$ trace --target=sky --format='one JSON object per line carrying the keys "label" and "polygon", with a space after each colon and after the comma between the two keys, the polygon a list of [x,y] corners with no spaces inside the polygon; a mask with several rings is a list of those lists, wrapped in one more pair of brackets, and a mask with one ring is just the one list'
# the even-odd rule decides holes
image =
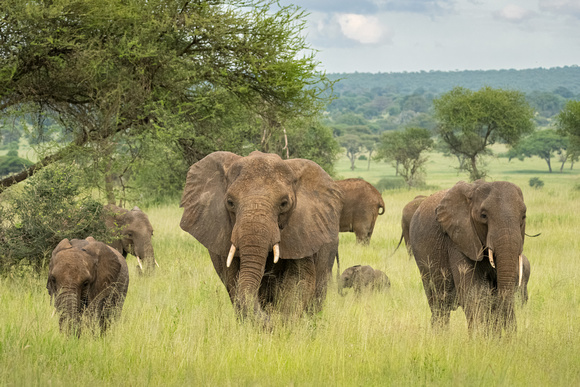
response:
{"label": "sky", "polygon": [[411,72],[437,70],[445,71],[470,70],[547,68],[580,65],[580,0],[328,0],[281,0],[281,4],[295,4],[308,11],[307,42],[319,52],[315,55],[322,69],[330,73],[353,72]]}

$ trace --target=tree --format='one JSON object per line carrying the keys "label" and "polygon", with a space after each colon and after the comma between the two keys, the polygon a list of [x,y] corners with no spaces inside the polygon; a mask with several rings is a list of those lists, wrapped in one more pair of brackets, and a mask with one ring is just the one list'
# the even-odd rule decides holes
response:
{"label": "tree", "polygon": [[572,100],[568,101],[564,107],[556,117],[557,126],[559,131],[574,137],[580,138],[580,101]]}
{"label": "tree", "polygon": [[15,177],[0,182],[3,188],[23,180],[43,166],[69,156],[76,149],[85,149],[115,136],[125,140],[148,133],[167,133],[159,137],[178,145],[181,138],[185,139],[185,146],[196,148],[196,159],[220,147],[208,136],[214,128],[203,124],[209,120],[224,121],[232,117],[224,105],[234,104],[246,113],[239,117],[262,125],[264,137],[282,130],[282,123],[290,117],[315,115],[328,101],[323,92],[330,84],[325,75],[316,69],[318,64],[304,37],[305,13],[296,6],[280,6],[274,1],[219,0],[208,2],[195,2],[171,0],[87,0],[35,1],[7,0],[0,3],[0,108],[6,114],[19,107],[35,107],[37,115],[52,117],[73,136],[70,141]]}
{"label": "tree", "polygon": [[551,159],[554,155],[554,153],[563,154],[568,146],[568,139],[560,135],[553,130],[548,129],[535,132],[531,136],[524,138],[514,147],[508,151],[508,156],[510,160],[516,157],[522,160],[526,157],[538,156],[547,162],[550,174],[552,172]]}
{"label": "tree", "polygon": [[464,168],[470,173],[470,179],[475,180],[485,176],[485,171],[478,168],[478,159],[482,156],[490,153],[488,146],[500,141],[513,146],[523,134],[531,133],[534,129],[533,122],[533,111],[526,101],[523,93],[519,92],[485,87],[475,92],[461,87],[457,87],[433,101],[436,118],[439,124],[437,131],[446,148],[453,154],[457,156],[461,155],[470,161],[464,164]]}
{"label": "tree", "polygon": [[428,159],[424,156],[424,152],[430,150],[433,146],[434,142],[431,138],[431,133],[427,130],[423,128],[413,127],[409,127],[402,131],[387,132],[383,133],[375,158],[378,160],[393,161],[399,170],[399,174],[404,178],[409,187],[418,186],[423,182],[422,175],[424,165]]}
{"label": "tree", "polygon": [[351,163],[351,170],[355,170],[355,162],[358,157],[362,152],[363,148],[363,143],[361,138],[355,134],[349,133],[336,139],[341,146],[345,148],[347,157],[348,157]]}

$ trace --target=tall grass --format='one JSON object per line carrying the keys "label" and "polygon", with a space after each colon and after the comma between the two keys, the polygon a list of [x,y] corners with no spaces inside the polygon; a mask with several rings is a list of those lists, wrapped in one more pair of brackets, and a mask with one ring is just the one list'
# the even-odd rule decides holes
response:
{"label": "tall grass", "polygon": [[[524,250],[532,265],[528,304],[517,308],[518,331],[515,336],[498,338],[469,337],[463,311],[453,311],[449,330],[433,331],[430,326],[430,314],[416,265],[402,248],[391,256],[401,234],[400,219],[402,207],[418,193],[428,194],[432,191],[402,190],[384,192],[386,212],[379,218],[369,247],[356,245],[354,234],[341,233],[340,257],[342,269],[355,264],[368,264],[387,273],[393,284],[388,292],[338,295],[335,281],[331,282],[324,310],[318,314],[290,322],[279,322],[271,332],[260,331],[249,324],[238,323],[225,290],[213,268],[206,249],[179,228],[181,209],[176,205],[150,208],[148,212],[155,229],[154,243],[160,268],[152,279],[137,276],[135,257],[128,256],[131,277],[128,295],[121,318],[104,337],[85,335],[78,339],[61,335],[45,288],[46,276],[27,273],[0,278],[0,385],[307,385],[539,385],[580,385],[580,379],[580,247],[579,236],[580,192],[572,189],[580,176],[575,170],[551,174],[543,173],[545,166],[540,161],[514,162],[499,159],[489,161],[492,179],[513,181],[522,188],[528,209],[527,233],[542,233],[538,238],[527,238]],[[444,189],[466,177],[453,171],[453,160],[434,155],[427,169],[427,185]],[[386,164],[373,163],[368,173],[365,162],[353,173],[342,159],[337,169],[342,177],[360,176],[374,182],[392,172]],[[546,183],[543,189],[533,189],[526,184],[531,176],[539,176]]]}

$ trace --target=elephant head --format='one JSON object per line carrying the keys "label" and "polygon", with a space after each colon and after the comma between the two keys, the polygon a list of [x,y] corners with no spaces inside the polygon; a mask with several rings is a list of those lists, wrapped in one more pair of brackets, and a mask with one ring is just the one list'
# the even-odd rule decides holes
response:
{"label": "elephant head", "polygon": [[47,283],[47,290],[59,315],[59,323],[61,331],[74,332],[80,336],[81,319],[83,315],[87,314],[92,316],[96,314],[104,319],[101,321],[101,327],[104,331],[107,322],[104,318],[107,314],[108,310],[103,314],[103,309],[111,309],[115,306],[122,306],[129,282],[127,266],[124,259],[117,251],[103,243],[89,237],[85,240],[74,240],[63,239],[52,252]]}
{"label": "elephant head", "polygon": [[156,263],[152,242],[153,228],[146,214],[136,206],[130,211],[116,206],[112,204],[105,205],[106,223],[108,228],[115,229],[120,238],[114,241],[111,245],[126,257],[127,253],[134,255],[137,259],[141,270],[143,270],[141,260],[145,263],[145,272],[150,273],[154,271]]}
{"label": "elephant head", "polygon": [[283,160],[278,155],[255,152],[244,158],[228,152],[215,152],[190,167],[181,203],[184,210],[180,226],[206,247],[220,262],[213,262],[222,280],[228,270],[235,270],[236,283],[234,290],[227,287],[236,309],[244,315],[251,311],[260,313],[261,309],[256,299],[268,258],[276,265],[279,260],[295,260],[315,256],[322,246],[338,240],[339,217],[342,205],[340,190],[324,170],[312,161],[300,159]]}
{"label": "elephant head", "polygon": [[522,254],[525,234],[526,208],[520,188],[510,182],[486,182],[479,180],[471,184],[460,182],[447,191],[436,209],[437,220],[456,248],[473,262],[485,261],[491,266],[490,270],[496,277],[497,304],[493,307],[497,310],[499,322],[503,324],[515,323],[513,304],[515,290],[521,280],[523,267]]}

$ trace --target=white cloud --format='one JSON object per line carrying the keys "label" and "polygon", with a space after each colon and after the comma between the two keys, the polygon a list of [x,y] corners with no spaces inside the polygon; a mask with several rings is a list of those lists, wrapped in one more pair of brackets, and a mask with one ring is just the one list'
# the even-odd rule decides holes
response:
{"label": "white cloud", "polygon": [[528,19],[534,16],[535,14],[534,12],[522,7],[513,4],[509,4],[500,10],[495,12],[494,11],[494,16],[500,19],[505,20],[510,22],[514,22],[518,23]]}
{"label": "white cloud", "polygon": [[378,18],[372,16],[368,16],[357,14],[341,14],[336,16],[342,32],[347,38],[357,41],[362,44],[371,44],[390,43],[392,36],[392,31],[386,26],[382,25]]}

